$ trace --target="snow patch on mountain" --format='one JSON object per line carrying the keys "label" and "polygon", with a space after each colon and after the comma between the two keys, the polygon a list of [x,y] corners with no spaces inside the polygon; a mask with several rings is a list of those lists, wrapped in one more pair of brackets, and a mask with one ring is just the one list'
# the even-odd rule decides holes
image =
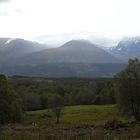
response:
{"label": "snow patch on mountain", "polygon": [[9,40],[4,43],[7,44],[8,44],[13,41],[17,39],[11,38],[13,39],[9,39]]}

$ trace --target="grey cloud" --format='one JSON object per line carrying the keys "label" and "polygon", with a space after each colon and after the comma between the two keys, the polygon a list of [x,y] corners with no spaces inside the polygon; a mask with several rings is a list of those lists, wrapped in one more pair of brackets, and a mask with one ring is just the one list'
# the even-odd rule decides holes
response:
{"label": "grey cloud", "polygon": [[0,0],[0,3],[4,3],[9,2],[12,0]]}

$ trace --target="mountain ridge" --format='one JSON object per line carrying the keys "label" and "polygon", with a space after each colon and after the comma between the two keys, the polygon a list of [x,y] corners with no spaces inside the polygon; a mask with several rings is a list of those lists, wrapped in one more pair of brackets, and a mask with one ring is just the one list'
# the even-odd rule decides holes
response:
{"label": "mountain ridge", "polygon": [[31,64],[36,65],[48,63],[120,63],[120,61],[107,52],[97,46],[93,44],[88,41],[78,40],[72,40],[57,48],[50,48],[37,52],[28,54],[24,56],[14,60],[15,65],[16,63]]}
{"label": "mountain ridge", "polygon": [[130,38],[125,38],[120,41],[117,46],[107,51],[116,57],[121,59],[122,60],[126,61],[126,62],[131,58],[135,58],[136,56],[139,60],[140,58],[140,37],[134,37]]}
{"label": "mountain ridge", "polygon": [[32,52],[36,52],[44,49],[48,47],[48,46],[43,44],[39,44],[39,43],[26,40],[17,38],[0,38],[0,59],[4,61],[10,59],[10,60],[14,58],[24,56],[26,54],[28,54]]}

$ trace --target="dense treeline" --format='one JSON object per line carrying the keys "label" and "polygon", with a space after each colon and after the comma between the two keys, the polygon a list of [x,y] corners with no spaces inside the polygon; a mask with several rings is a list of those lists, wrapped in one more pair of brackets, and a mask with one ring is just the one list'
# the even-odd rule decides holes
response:
{"label": "dense treeline", "polygon": [[0,75],[0,123],[17,122],[21,121],[23,117],[23,106],[22,101],[19,95],[17,94],[16,93],[10,85],[7,80],[5,76],[4,75]]}
{"label": "dense treeline", "polygon": [[113,79],[99,78],[101,79],[89,79],[69,78],[60,78],[56,79],[46,78],[37,78],[17,76],[14,76],[9,78],[10,83],[12,84],[16,91],[22,98],[24,102],[24,104],[27,110],[34,110],[41,109],[49,107],[51,101],[53,97],[59,96],[63,99],[64,105],[73,105],[84,104],[82,105],[91,104],[111,104],[116,103],[114,90],[113,83]]}
{"label": "dense treeline", "polygon": [[134,59],[130,59],[128,63],[128,66],[122,71],[115,76],[117,88],[117,102],[120,107],[120,108],[123,113],[131,116],[132,115],[135,119],[135,120],[140,122],[140,63],[138,59],[136,58]]}
{"label": "dense treeline", "polygon": [[50,78],[32,77],[14,76],[7,79],[4,75],[0,75],[0,123],[14,122],[21,121],[23,117],[23,106],[25,110],[33,110],[49,108],[54,114],[56,118],[56,122],[59,123],[59,119],[64,106],[73,105],[82,105],[95,104],[99,105],[104,104],[113,104],[118,103],[118,104],[123,112],[134,116],[135,120],[140,121],[140,67],[140,63],[138,59],[133,59],[135,60],[130,59],[127,67],[113,78],[82,79],[78,78],[60,78],[56,79]]}

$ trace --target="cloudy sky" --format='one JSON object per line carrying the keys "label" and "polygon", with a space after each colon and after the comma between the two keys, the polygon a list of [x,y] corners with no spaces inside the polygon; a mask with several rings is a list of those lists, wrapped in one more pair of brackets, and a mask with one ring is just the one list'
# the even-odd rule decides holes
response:
{"label": "cloudy sky", "polygon": [[44,40],[46,37],[51,40],[52,37],[61,39],[64,37],[71,38],[71,36],[76,35],[82,37],[92,36],[96,36],[114,38],[118,38],[126,36],[140,36],[140,0],[0,0],[0,37],[11,37],[15,38],[15,37],[33,40]]}

